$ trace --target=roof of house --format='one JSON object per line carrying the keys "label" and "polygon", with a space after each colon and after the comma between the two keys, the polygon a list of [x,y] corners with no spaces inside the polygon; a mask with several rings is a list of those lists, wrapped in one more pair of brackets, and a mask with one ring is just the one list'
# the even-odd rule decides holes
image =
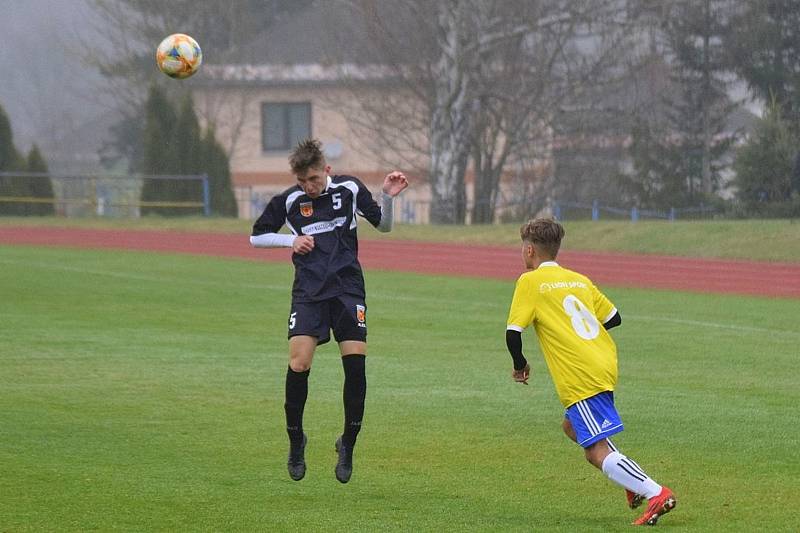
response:
{"label": "roof of house", "polygon": [[318,85],[333,84],[356,81],[361,82],[383,83],[388,82],[394,77],[393,70],[387,66],[377,65],[361,65],[350,63],[334,65],[328,65],[317,63],[305,63],[303,64],[247,64],[209,65],[205,68],[204,77],[198,81],[200,85],[254,85],[275,86],[313,84]]}

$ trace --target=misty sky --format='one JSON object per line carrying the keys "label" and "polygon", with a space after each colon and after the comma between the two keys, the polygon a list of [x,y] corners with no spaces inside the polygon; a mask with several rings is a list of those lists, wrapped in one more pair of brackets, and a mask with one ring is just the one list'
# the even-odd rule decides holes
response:
{"label": "misty sky", "polygon": [[98,103],[94,88],[99,78],[97,73],[82,65],[79,59],[79,36],[91,42],[92,28],[90,22],[90,13],[85,0],[0,0],[0,103],[9,115],[17,148],[26,152],[34,141],[43,146],[58,144],[58,138],[68,134],[94,118],[104,109]]}

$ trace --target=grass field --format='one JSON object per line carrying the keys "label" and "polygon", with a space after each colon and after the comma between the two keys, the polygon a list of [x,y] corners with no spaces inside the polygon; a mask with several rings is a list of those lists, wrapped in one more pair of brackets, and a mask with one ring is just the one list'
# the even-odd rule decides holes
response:
{"label": "grass field", "polygon": [[[625,507],[623,492],[585,462],[579,449],[560,434],[561,409],[532,335],[525,334],[526,350],[534,368],[530,387],[512,384],[504,340],[505,318],[514,283],[368,271],[370,339],[368,406],[351,483],[342,486],[335,480],[333,443],[341,428],[341,368],[334,345],[319,348],[312,373],[306,415],[308,475],[299,484],[288,479],[282,402],[286,359],[285,329],[292,275],[291,266],[198,257],[0,246],[0,531],[569,531],[627,531],[635,514]],[[605,288],[622,312],[624,324],[613,332],[620,350],[620,385],[616,399],[627,428],[616,440],[618,447],[678,494],[678,508],[658,524],[665,531],[797,531],[800,518],[796,503],[800,447],[797,301]]]}
{"label": "grass field", "polygon": [[[713,221],[640,221],[636,223],[625,221],[568,221],[564,223],[567,233],[562,249],[573,250],[642,253],[715,258],[800,262],[800,221],[784,220],[717,220]],[[247,220],[204,218],[172,218],[150,217],[139,219],[78,219],[27,217],[0,217],[0,227],[16,225],[51,227],[69,227],[113,229],[172,230],[249,234],[253,222]],[[390,234],[380,234],[362,220],[360,238],[402,239],[441,242],[504,245],[519,243],[519,224],[462,226],[396,225]]]}

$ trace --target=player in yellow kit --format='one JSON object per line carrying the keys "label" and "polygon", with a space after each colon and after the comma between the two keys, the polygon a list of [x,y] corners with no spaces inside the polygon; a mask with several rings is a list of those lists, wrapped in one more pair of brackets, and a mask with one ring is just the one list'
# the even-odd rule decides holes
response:
{"label": "player in yellow kit", "polygon": [[621,324],[621,317],[614,305],[587,277],[562,267],[555,262],[564,233],[563,226],[551,219],[538,218],[521,226],[522,254],[527,270],[517,281],[507,323],[506,343],[514,362],[513,380],[527,385],[531,369],[522,352],[522,331],[533,324],[559,397],[566,410],[562,427],[567,436],[584,448],[586,459],[609,478],[625,489],[629,506],[634,509],[647,498],[648,509],[635,521],[634,525],[655,525],[659,517],[675,508],[676,500],[671,490],[658,484],[634,461],[619,452],[609,440],[610,436],[623,430],[623,424],[615,408],[613,394],[617,381],[617,347],[607,330]]}

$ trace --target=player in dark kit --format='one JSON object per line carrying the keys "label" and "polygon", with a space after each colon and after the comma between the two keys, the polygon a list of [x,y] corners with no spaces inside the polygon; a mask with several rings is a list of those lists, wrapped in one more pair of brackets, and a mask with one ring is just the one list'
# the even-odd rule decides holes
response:
{"label": "player in dark kit", "polygon": [[[289,162],[298,184],[272,198],[254,225],[250,242],[255,247],[292,247],[295,272],[288,326],[289,348],[289,366],[286,377],[285,409],[290,448],[287,466],[292,479],[300,481],[306,473],[304,454],[307,437],[303,430],[303,413],[308,391],[308,379],[315,348],[329,341],[331,329],[339,345],[345,377],[343,391],[345,430],[336,441],[337,461],[334,474],[340,482],[347,483],[352,475],[352,454],[362,422],[366,390],[365,362],[367,329],[364,280],[358,258],[357,215],[362,216],[381,232],[391,231],[393,198],[408,187],[408,181],[402,172],[391,172],[385,177],[379,204],[365,186],[355,177],[344,175],[331,175],[319,140],[309,139],[300,143],[290,155]],[[292,235],[277,233],[285,223]]]}

